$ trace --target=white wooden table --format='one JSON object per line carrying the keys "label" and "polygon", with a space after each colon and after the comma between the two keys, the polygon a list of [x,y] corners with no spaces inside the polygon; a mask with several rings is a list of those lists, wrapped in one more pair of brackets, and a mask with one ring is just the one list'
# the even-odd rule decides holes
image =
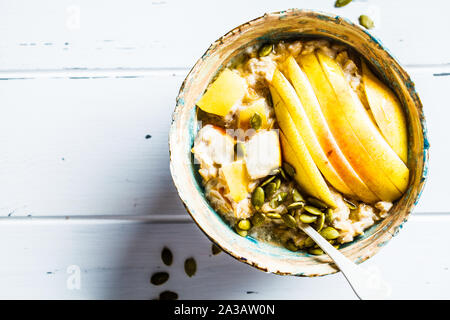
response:
{"label": "white wooden table", "polygon": [[[391,285],[393,298],[450,298],[450,201],[448,188],[450,147],[448,93],[450,86],[450,46],[446,35],[450,29],[450,3],[446,0],[423,2],[406,0],[356,1],[341,9],[333,8],[334,0],[185,1],[181,0],[134,1],[48,1],[0,0],[0,19],[0,199],[0,298],[104,299],[115,298],[151,299],[164,289],[174,290],[184,299],[293,299],[334,298],[353,299],[354,295],[341,274],[312,279],[277,276],[260,272],[223,254],[211,257],[209,241],[191,221],[177,196],[168,168],[168,130],[177,92],[189,69],[213,41],[237,25],[268,12],[295,7],[314,9],[341,15],[355,21],[360,14],[367,13],[376,19],[375,33],[407,69],[415,82],[425,108],[431,144],[430,176],[419,205],[401,232],[379,254],[362,265],[378,270]],[[157,270],[169,270],[172,278],[161,288],[149,284],[150,275]],[[192,279],[184,275],[183,260],[190,256],[197,258],[199,270]],[[165,268],[159,258],[162,246],[169,246],[174,252],[174,265]]]}

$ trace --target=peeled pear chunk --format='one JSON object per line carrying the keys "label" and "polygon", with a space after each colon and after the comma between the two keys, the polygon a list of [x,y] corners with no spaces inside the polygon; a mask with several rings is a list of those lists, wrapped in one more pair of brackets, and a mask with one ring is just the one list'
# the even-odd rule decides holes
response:
{"label": "peeled pear chunk", "polygon": [[252,179],[257,179],[262,178],[270,174],[275,169],[279,168],[281,165],[281,154],[278,134],[276,130],[260,130],[252,136],[245,144],[245,154],[244,158],[246,163],[248,173]]}

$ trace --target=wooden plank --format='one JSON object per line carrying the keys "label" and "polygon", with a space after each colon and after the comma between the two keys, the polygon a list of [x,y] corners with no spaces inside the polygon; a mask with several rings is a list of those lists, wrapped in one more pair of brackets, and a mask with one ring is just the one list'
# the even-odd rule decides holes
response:
{"label": "wooden plank", "polygon": [[[15,80],[0,81],[0,94],[3,113],[0,119],[0,150],[3,150],[0,163],[2,201],[0,212],[1,216],[52,215],[147,215],[186,214],[171,180],[168,167],[168,131],[177,93],[185,72],[148,71],[115,73],[91,72],[15,74]],[[447,168],[450,151],[447,146],[449,110],[442,108],[442,95],[450,84],[450,77],[432,75],[445,73],[446,69],[435,68],[427,69],[416,68],[411,70],[424,104],[428,123],[432,152],[429,181],[416,212],[450,212],[450,206],[446,198],[446,185],[450,178],[450,173]]]}
{"label": "wooden plank", "polygon": [[0,48],[0,69],[17,70],[85,68],[190,68],[212,42],[238,25],[269,12],[284,10],[295,7],[314,9],[346,17],[355,22],[360,14],[366,13],[375,19],[376,28],[372,32],[384,42],[393,54],[406,64],[434,64],[449,63],[448,56],[449,43],[442,39],[442,33],[450,29],[450,22],[447,16],[450,5],[446,0],[435,1],[430,5],[404,0],[356,0],[344,8],[334,8],[334,0],[261,0],[256,4],[237,0],[223,1],[196,0],[190,1],[177,0],[149,1],[130,0],[126,1],[96,1],[80,0],[75,2],[66,0],[56,2],[49,0],[34,2],[19,0],[0,2],[0,34],[2,41]]}
{"label": "wooden plank", "polygon": [[[174,290],[184,299],[355,299],[352,292],[341,273],[319,278],[297,278],[263,273],[238,261],[223,253],[216,256],[211,255],[209,241],[193,223],[183,224],[152,224],[123,222],[99,223],[74,221],[70,220],[51,222],[2,221],[0,225],[0,249],[9,262],[1,264],[2,284],[0,288],[0,298],[47,299],[154,299],[162,290]],[[450,241],[446,231],[450,226],[449,216],[412,216],[399,234],[373,258],[362,265],[379,274],[390,284],[393,299],[450,299],[448,288],[450,284],[450,256],[444,253],[442,248],[449,247]],[[159,288],[149,284],[150,274],[164,269],[170,273],[170,280]],[[183,265],[184,259],[193,256],[198,264],[197,274],[191,279],[184,274]],[[166,245],[174,252],[174,264],[169,267],[163,265],[160,259],[160,250]],[[76,289],[72,280],[78,269],[80,273],[80,290]]]}

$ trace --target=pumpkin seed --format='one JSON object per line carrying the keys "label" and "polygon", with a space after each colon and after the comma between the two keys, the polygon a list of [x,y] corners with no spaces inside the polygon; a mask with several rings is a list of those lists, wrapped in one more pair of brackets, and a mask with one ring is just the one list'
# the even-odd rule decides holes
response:
{"label": "pumpkin seed", "polygon": [[297,228],[297,222],[293,216],[289,214],[284,214],[282,217],[283,222],[289,227],[293,229]]}
{"label": "pumpkin seed", "polygon": [[237,142],[234,147],[235,147],[235,160],[239,160],[244,158],[246,153],[245,144],[241,142]]}
{"label": "pumpkin seed", "polygon": [[260,129],[262,124],[262,120],[261,116],[257,113],[254,113],[250,120],[250,124],[253,129],[256,130]]}
{"label": "pumpkin seed", "polygon": [[332,224],[334,216],[333,218],[333,209],[329,208],[326,210],[325,219],[326,223],[328,224]]}
{"label": "pumpkin seed", "polygon": [[276,177],[277,176],[272,176],[270,177],[263,182],[260,186],[261,187],[263,187],[274,180]]}
{"label": "pumpkin seed", "polygon": [[343,199],[345,203],[349,209],[353,210],[357,209],[357,205],[350,201],[344,198],[345,199]]}
{"label": "pumpkin seed", "polygon": [[302,208],[304,207],[305,203],[301,201],[297,202],[294,202],[288,205],[287,208],[289,210],[295,209]]}
{"label": "pumpkin seed", "polygon": [[353,0],[336,0],[335,5],[335,7],[342,7],[350,3]]}
{"label": "pumpkin seed", "polygon": [[283,179],[287,181],[289,180],[287,176],[286,175],[285,170],[284,172],[283,168],[279,168],[280,173]]}
{"label": "pumpkin seed", "polygon": [[272,52],[273,48],[273,44],[265,44],[259,49],[258,53],[259,57],[264,57],[268,55]]}
{"label": "pumpkin seed", "polygon": [[280,219],[281,217],[281,215],[277,213],[267,213],[266,216],[272,219]]}
{"label": "pumpkin seed", "polygon": [[288,195],[287,192],[280,192],[279,194],[278,192],[277,199],[280,203],[285,201]]}
{"label": "pumpkin seed", "polygon": [[316,207],[321,208],[319,209],[324,209],[328,208],[328,205],[321,201],[315,198],[309,197],[308,196],[307,202],[311,204]]}
{"label": "pumpkin seed", "polygon": [[333,246],[335,249],[339,249],[340,248],[340,244],[335,244],[337,245],[333,245]]}
{"label": "pumpkin seed", "polygon": [[278,207],[279,206],[279,202],[277,198],[272,199],[269,203],[270,207],[274,209]]}
{"label": "pumpkin seed", "polygon": [[254,191],[252,195],[251,201],[253,206],[258,209],[264,204],[265,196],[265,194],[263,188],[259,187],[257,187]]}
{"label": "pumpkin seed", "polygon": [[308,237],[308,239],[307,237],[304,243],[304,246],[310,248],[308,247],[313,247],[315,244],[314,240],[312,238]]}
{"label": "pumpkin seed", "polygon": [[253,226],[255,226],[256,227],[261,225],[264,224],[265,220],[265,215],[262,213],[258,212],[254,214],[251,219]]}
{"label": "pumpkin seed", "polygon": [[153,285],[161,285],[166,282],[169,278],[169,274],[166,272],[157,272],[152,275],[150,281]]}
{"label": "pumpkin seed", "polygon": [[271,198],[275,193],[277,189],[276,186],[277,185],[273,182],[272,182],[267,185],[266,184],[264,191],[265,189],[265,195],[268,197],[266,198]]}
{"label": "pumpkin seed", "polygon": [[328,240],[332,240],[338,238],[339,236],[339,232],[335,229],[332,227],[327,227],[320,231],[320,233],[324,238]]}
{"label": "pumpkin seed", "polygon": [[276,190],[278,190],[280,188],[281,184],[281,180],[279,179],[278,178],[275,182],[276,186]]}
{"label": "pumpkin seed", "polygon": [[244,219],[240,221],[239,221],[238,225],[239,229],[246,231],[250,229],[251,227],[251,223],[248,219]]}
{"label": "pumpkin seed", "polygon": [[165,291],[159,294],[159,300],[177,300],[178,298],[178,294],[174,292],[170,291]]}
{"label": "pumpkin seed", "polygon": [[284,170],[287,174],[288,175],[293,178],[294,177],[296,172],[294,167],[293,166],[286,162],[283,163],[283,168]]}
{"label": "pumpkin seed", "polygon": [[313,255],[320,255],[324,254],[323,250],[319,248],[311,248],[313,249],[309,249],[308,252]]}
{"label": "pumpkin seed", "polygon": [[236,227],[236,231],[240,236],[245,237],[249,234],[248,233],[246,230],[239,229],[241,228]]}
{"label": "pumpkin seed", "polygon": [[306,211],[311,214],[316,215],[317,215],[317,216],[322,214],[322,211],[315,207],[307,205],[307,206],[304,207],[305,211]]}
{"label": "pumpkin seed", "polygon": [[304,198],[303,197],[300,193],[295,187],[292,191],[292,197],[294,202],[300,202],[300,201],[304,202]]}
{"label": "pumpkin seed", "polygon": [[304,223],[309,224],[316,221],[317,220],[317,216],[307,215],[309,214],[302,214],[299,216],[299,220]]}
{"label": "pumpkin seed", "polygon": [[211,250],[213,255],[217,255],[218,254],[223,251],[217,246],[218,245],[212,244]]}
{"label": "pumpkin seed", "polygon": [[324,225],[325,219],[325,214],[321,214],[316,221],[315,226],[316,231],[319,232],[321,231]]}
{"label": "pumpkin seed", "polygon": [[359,21],[360,25],[361,25],[367,29],[372,29],[374,27],[374,23],[372,19],[366,15],[362,15],[359,17]]}
{"label": "pumpkin seed", "polygon": [[294,252],[298,251],[298,247],[294,244],[292,240],[287,241],[285,244],[284,243],[286,249],[287,249]]}
{"label": "pumpkin seed", "polygon": [[171,251],[171,250],[166,247],[164,247],[161,253],[161,258],[162,260],[165,265],[170,266],[172,264],[173,260],[173,255]]}
{"label": "pumpkin seed", "polygon": [[192,277],[194,275],[195,275],[197,269],[197,265],[195,260],[192,256],[191,258],[186,259],[184,264],[184,268],[186,273],[189,277]]}

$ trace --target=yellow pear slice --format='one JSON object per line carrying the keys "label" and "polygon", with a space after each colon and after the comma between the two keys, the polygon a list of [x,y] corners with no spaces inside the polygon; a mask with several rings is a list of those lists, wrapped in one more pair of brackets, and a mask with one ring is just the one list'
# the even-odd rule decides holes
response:
{"label": "yellow pear slice", "polygon": [[359,199],[367,203],[372,203],[380,200],[367,186],[357,174],[343,154],[331,132],[324,116],[322,113],[319,102],[307,77],[293,57],[291,55],[285,62],[287,75],[299,97],[303,107],[319,143],[321,148],[336,171],[349,188],[354,192]]}
{"label": "yellow pear slice", "polygon": [[216,80],[211,84],[204,95],[200,99],[197,104],[203,111],[221,116],[227,115],[235,104],[242,99],[245,94],[247,87],[245,80],[236,73],[229,69],[225,69],[220,74]]}
{"label": "yellow pear slice", "polygon": [[407,130],[405,117],[400,102],[394,93],[370,71],[370,70],[364,61],[362,67],[363,85],[367,100],[376,122],[386,140],[392,148],[402,160],[405,164],[407,161]]}
{"label": "yellow pear slice", "polygon": [[309,61],[301,64],[312,84],[330,128],[340,147],[346,157],[370,189],[381,199],[387,201],[395,201],[407,188],[409,176],[409,170],[393,150],[389,146],[371,120],[356,94],[350,87],[340,66],[333,59],[318,51],[316,56],[302,56],[302,61]]}
{"label": "yellow pear slice", "polygon": [[[337,173],[329,161],[326,155],[320,145],[297,94],[292,86],[282,73],[277,68],[273,74],[272,85],[280,96],[284,103],[279,105],[280,112],[289,113],[295,125],[296,130],[304,142],[317,167],[330,184],[339,191],[348,195],[354,196],[354,194]],[[287,135],[288,140],[291,138]]]}
{"label": "yellow pear slice", "polygon": [[302,138],[297,131],[294,122],[286,108],[283,101],[274,88],[270,86],[276,117],[281,130],[280,135],[284,160],[292,165],[296,170],[295,179],[303,190],[312,196],[317,198],[335,208],[336,204],[333,196],[319,170],[315,164]]}
{"label": "yellow pear slice", "polygon": [[248,191],[249,180],[245,164],[243,160],[239,160],[224,165],[221,169],[230,191],[230,195],[235,202],[239,202],[247,197]]}

